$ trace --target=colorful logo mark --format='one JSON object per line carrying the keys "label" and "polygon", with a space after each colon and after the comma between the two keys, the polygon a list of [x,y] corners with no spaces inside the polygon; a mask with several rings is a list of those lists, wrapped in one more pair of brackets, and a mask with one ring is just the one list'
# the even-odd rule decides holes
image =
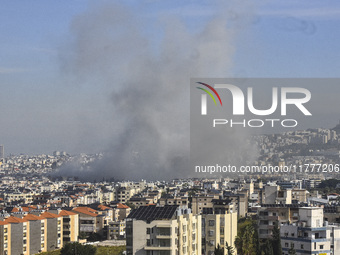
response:
{"label": "colorful logo mark", "polygon": [[[222,107],[222,102],[220,97],[216,90],[211,86],[207,84],[201,82],[197,82],[197,83],[207,87],[208,88],[216,95],[219,100],[219,101]],[[216,101],[213,95],[209,90],[199,87],[196,87],[201,90],[202,90],[208,94],[213,100],[215,104],[216,105],[217,105]]]}

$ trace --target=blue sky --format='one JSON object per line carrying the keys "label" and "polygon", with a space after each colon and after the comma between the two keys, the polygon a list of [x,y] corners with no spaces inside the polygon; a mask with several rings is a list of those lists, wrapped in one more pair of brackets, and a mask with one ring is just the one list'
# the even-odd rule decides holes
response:
{"label": "blue sky", "polygon": [[71,46],[76,42],[72,24],[80,17],[101,5],[105,6],[109,2],[115,2],[131,12],[134,22],[140,22],[140,32],[150,39],[152,55],[160,52],[159,43],[164,35],[163,19],[178,17],[187,27],[188,33],[197,33],[216,13],[228,16],[227,23],[232,32],[233,41],[229,42],[233,49],[231,60],[232,64],[225,76],[230,75],[241,77],[339,77],[340,61],[340,1],[318,0],[258,1],[245,1],[241,4],[237,1],[230,1],[227,5],[221,1],[159,1],[155,0],[135,1],[49,1],[44,0],[26,1],[3,1],[0,10],[0,86],[1,90],[0,99],[0,143],[5,145],[6,153],[50,153],[55,150],[65,150],[72,153],[100,151],[107,143],[106,135],[113,129],[115,121],[107,122],[110,111],[110,102],[104,98],[111,90],[104,86],[94,86],[78,85],[73,73],[67,70],[67,54],[72,54]]}

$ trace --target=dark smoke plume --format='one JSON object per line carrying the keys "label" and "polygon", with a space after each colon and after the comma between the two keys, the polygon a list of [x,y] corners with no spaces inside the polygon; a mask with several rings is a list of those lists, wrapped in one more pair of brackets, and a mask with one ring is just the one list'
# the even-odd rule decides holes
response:
{"label": "dark smoke plume", "polygon": [[[77,17],[71,25],[71,41],[62,54],[63,68],[71,73],[81,88],[92,86],[98,89],[98,93],[106,94],[111,103],[107,116],[111,121],[110,126],[104,128],[112,130],[107,138],[110,142],[108,148],[103,148],[105,155],[103,159],[96,162],[87,170],[81,170],[73,164],[67,165],[59,170],[58,175],[70,175],[89,180],[114,177],[116,179],[161,179],[192,176],[188,166],[189,150],[189,86],[191,77],[227,77],[230,73],[235,35],[240,26],[236,28],[227,22],[236,23],[238,16],[231,10],[212,15],[203,27],[194,33],[188,30],[186,23],[177,16],[172,16],[156,18],[157,24],[151,24],[149,19],[122,5],[104,3],[100,5],[91,6],[87,12]],[[153,34],[154,29],[158,32]]]}

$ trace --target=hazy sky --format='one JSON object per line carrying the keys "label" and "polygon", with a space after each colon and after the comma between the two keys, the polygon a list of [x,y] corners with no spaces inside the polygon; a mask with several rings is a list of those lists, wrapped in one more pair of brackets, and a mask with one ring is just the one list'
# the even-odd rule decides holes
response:
{"label": "hazy sky", "polygon": [[[182,139],[170,130],[181,130],[180,122],[176,123],[175,117],[159,116],[163,111],[159,103],[164,100],[164,114],[174,98],[162,95],[162,90],[151,94],[158,98],[147,97],[143,93],[152,93],[154,86],[148,87],[137,83],[141,76],[143,84],[153,80],[156,72],[166,72],[165,76],[156,77],[158,82],[170,83],[184,83],[176,86],[189,86],[191,75],[206,77],[339,77],[340,63],[340,5],[339,1],[311,0],[254,1],[232,1],[227,5],[220,1],[159,1],[155,0],[135,1],[96,1],[68,0],[60,1],[38,0],[31,1],[3,0],[0,9],[0,143],[5,145],[6,154],[28,154],[51,153],[55,150],[62,150],[70,153],[99,152],[123,143],[120,139],[129,135],[141,137],[133,130],[128,134],[121,131],[131,125],[138,130],[138,121],[130,121],[138,117],[131,114],[138,108],[137,113],[151,112],[149,123],[167,119],[168,136],[159,138],[163,142]],[[189,53],[189,60],[197,58],[198,63],[194,71],[185,69],[183,54]],[[340,114],[334,120],[328,119],[318,126],[330,127],[336,124]],[[150,124],[158,132],[164,127]],[[148,139],[158,139],[158,135],[149,134]],[[223,65],[224,59],[219,59],[218,51],[223,51],[221,58],[227,56]],[[129,148],[132,155],[140,152]],[[216,53],[211,44],[216,41]],[[130,104],[140,98],[140,104]],[[191,45],[197,49],[190,53]],[[142,123],[144,131],[149,129]],[[168,93],[177,93],[169,89]]]}

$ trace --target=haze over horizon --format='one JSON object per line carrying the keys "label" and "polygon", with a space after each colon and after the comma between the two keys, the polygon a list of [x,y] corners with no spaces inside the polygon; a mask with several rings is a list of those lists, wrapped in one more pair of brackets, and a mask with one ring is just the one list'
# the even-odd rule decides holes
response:
{"label": "haze over horizon", "polygon": [[[2,91],[0,101],[1,108],[0,144],[4,144],[6,154],[48,154],[56,150],[65,151],[72,154],[104,152],[110,155],[97,166],[109,171],[113,163],[120,169],[138,167],[140,173],[154,175],[157,169],[164,169],[158,174],[172,176],[171,169],[182,172],[189,149],[189,86],[191,77],[298,77],[337,77],[339,68],[339,42],[340,33],[337,28],[340,21],[340,4],[328,1],[278,1],[256,4],[251,1],[236,1],[226,4],[221,1],[118,1],[114,3],[107,1],[76,1],[66,2],[36,1],[30,4],[12,0],[0,8],[1,33],[0,78]],[[316,118],[300,127],[335,127],[339,118],[336,105],[330,106],[326,104],[313,106]],[[336,90],[314,87],[313,94],[321,102],[337,102]]]}

